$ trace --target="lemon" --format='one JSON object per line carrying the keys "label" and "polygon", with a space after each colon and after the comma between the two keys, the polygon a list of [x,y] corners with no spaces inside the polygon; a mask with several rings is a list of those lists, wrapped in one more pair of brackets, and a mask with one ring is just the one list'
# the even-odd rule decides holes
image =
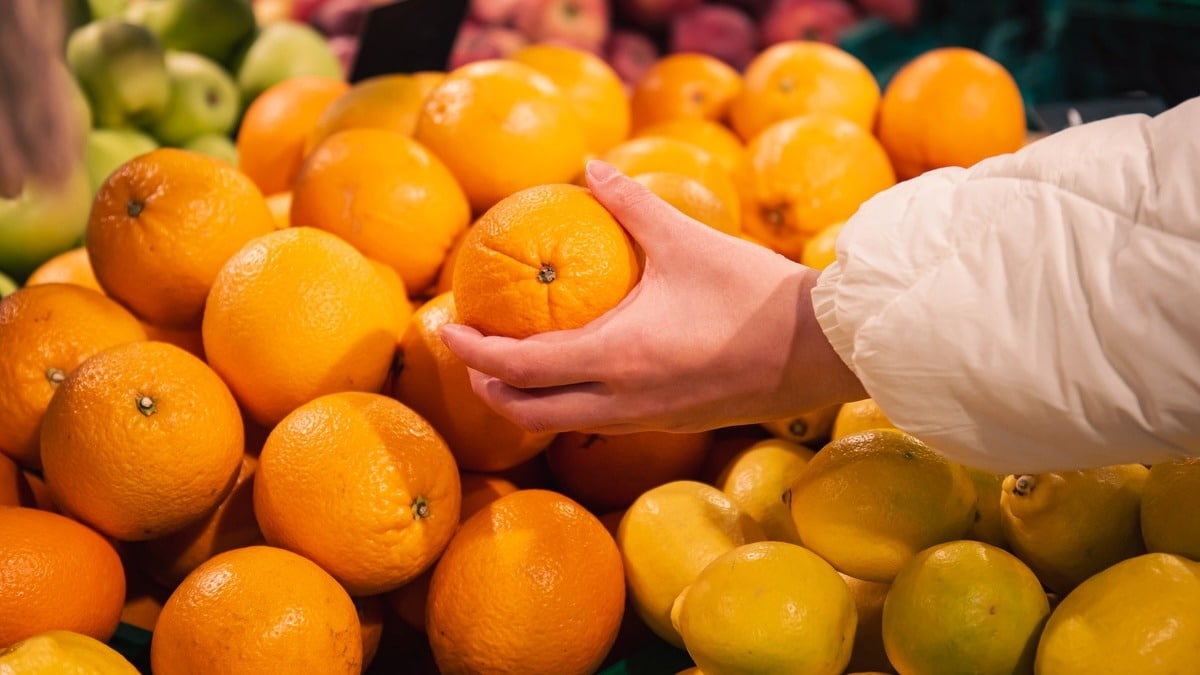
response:
{"label": "lemon", "polygon": [[0,675],[139,675],[139,671],[118,652],[95,638],[67,630],[51,630],[30,637],[6,648],[0,650]]}
{"label": "lemon", "polygon": [[713,560],[677,598],[671,616],[695,665],[706,675],[841,675],[849,660],[856,629],[856,610],[851,592],[837,571],[817,555],[800,546],[784,542],[760,542],[742,545]]}
{"label": "lemon", "polygon": [[810,448],[783,439],[774,438],[758,442],[734,456],[717,478],[716,487],[730,496],[735,503],[761,525],[767,539],[799,544],[800,540],[790,510],[790,487],[814,453]]}
{"label": "lemon", "polygon": [[831,433],[831,440],[836,440],[845,436],[873,429],[881,429],[896,428],[871,397],[857,401],[845,403],[840,406],[835,417]]}
{"label": "lemon", "polygon": [[672,481],[646,491],[627,508],[618,526],[617,541],[623,559],[630,602],[639,616],[656,635],[678,647],[683,647],[683,640],[671,623],[671,606],[682,589],[692,583],[708,564],[721,555],[746,543],[763,540],[766,536],[756,521],[738,507],[730,497],[713,486],[695,481]]}
{"label": "lemon", "polygon": [[876,429],[846,436],[825,446],[808,463],[792,487],[792,514],[803,544],[831,563],[840,572],[867,581],[890,582],[904,562],[927,546],[963,538],[975,519],[976,497],[972,480],[964,467],[937,454],[913,436],[895,429]]}
{"label": "lemon", "polygon": [[1054,675],[1061,673],[1086,673],[1090,675],[1147,675],[1195,673],[1200,662],[1200,564],[1174,554],[1148,553],[1119,562],[1087,579],[1067,595],[1054,610],[1046,624],[1036,655],[1035,674]]}
{"label": "lemon", "polygon": [[1031,475],[1009,475],[1004,480],[1001,496],[1001,522],[1010,550],[1031,567],[1046,587],[1064,595],[1088,577],[1115,563],[1145,552],[1140,530],[1140,500],[1149,469],[1139,463],[1085,470]]}
{"label": "lemon", "polygon": [[1140,521],[1144,543],[1148,551],[1175,553],[1200,562],[1200,456],[1155,464],[1149,470],[1143,491],[1140,510]]}
{"label": "lemon", "polygon": [[801,252],[800,263],[808,267],[818,270],[823,270],[836,260],[836,242],[845,222],[837,222],[821,229],[804,244]]}
{"label": "lemon", "polygon": [[1026,565],[1009,552],[981,541],[961,540],[930,547],[910,559],[897,574],[885,601],[883,613],[883,637],[888,658],[900,673],[971,673],[979,675],[1031,673],[1039,635],[1050,612],[1049,601],[1036,576]]}
{"label": "lemon", "polygon": [[984,542],[1003,548],[1007,548],[1007,541],[1005,537],[1001,520],[1001,495],[1005,474],[997,474],[968,466],[965,467],[973,482],[977,497],[977,502],[974,521],[965,538]]}
{"label": "lemon", "polygon": [[843,578],[850,590],[855,603],[857,618],[857,627],[848,670],[865,671],[879,671],[890,670],[891,665],[886,653],[882,636],[882,613],[885,600],[891,584],[866,581],[842,574]]}
{"label": "lemon", "polygon": [[811,411],[795,416],[765,422],[761,425],[775,437],[791,441],[800,444],[818,443],[828,439],[839,407],[835,405]]}

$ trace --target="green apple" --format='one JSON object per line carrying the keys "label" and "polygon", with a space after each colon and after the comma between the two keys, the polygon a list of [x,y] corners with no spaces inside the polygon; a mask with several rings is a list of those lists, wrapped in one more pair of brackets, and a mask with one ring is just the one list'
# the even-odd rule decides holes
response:
{"label": "green apple", "polygon": [[0,299],[15,292],[19,287],[15,281],[3,273],[0,273]]}
{"label": "green apple", "polygon": [[235,143],[229,136],[215,133],[210,133],[195,137],[182,146],[183,149],[207,155],[224,161],[235,167],[238,167],[238,155]]}
{"label": "green apple", "polygon": [[86,167],[80,162],[70,177],[61,185],[48,185],[33,181],[26,183],[21,195],[11,200],[0,199],[0,271],[18,281],[23,281],[31,272],[48,259],[75,246],[85,230],[92,202],[92,195]]}
{"label": "green apple", "polygon": [[144,27],[109,18],[94,21],[72,32],[68,39],[66,53],[68,66],[90,103],[94,125],[101,127],[118,127],[145,123],[160,115],[167,105],[170,88],[163,50],[156,37]]}
{"label": "green apple", "polygon": [[106,178],[119,167],[131,159],[159,147],[159,143],[154,138],[143,132],[132,128],[121,129],[93,129],[87,136],[86,165],[93,194],[97,191]]}
{"label": "green apple", "polygon": [[99,19],[117,17],[121,17],[127,10],[130,4],[130,0],[87,0],[87,4],[93,19]]}
{"label": "green apple", "polygon": [[145,129],[163,144],[178,146],[199,135],[210,133],[227,134],[232,131],[240,112],[239,91],[231,75],[215,61],[196,53],[168,50],[165,57],[171,88],[168,104],[163,113]]}
{"label": "green apple", "polygon": [[243,107],[248,106],[258,94],[277,83],[297,76],[320,76],[342,79],[343,72],[338,58],[324,36],[308,25],[294,21],[277,21],[264,27],[236,61],[235,71],[237,83],[241,92]]}
{"label": "green apple", "polygon": [[125,14],[126,20],[144,25],[157,36],[165,48],[198,53],[226,65],[236,49],[251,39],[258,27],[251,0],[141,0],[131,4]]}

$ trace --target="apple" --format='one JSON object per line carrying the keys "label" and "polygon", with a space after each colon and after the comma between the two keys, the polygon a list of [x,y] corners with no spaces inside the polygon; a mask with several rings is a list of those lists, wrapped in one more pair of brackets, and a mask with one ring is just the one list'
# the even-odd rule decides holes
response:
{"label": "apple", "polygon": [[707,54],[720,59],[736,69],[742,70],[758,52],[758,28],[752,18],[743,10],[731,5],[705,4],[682,12],[674,16],[671,21],[668,39],[669,50],[673,52],[694,52]]}
{"label": "apple", "polygon": [[281,20],[286,20],[294,17],[294,4],[292,0],[255,0],[253,4],[253,9],[256,18],[256,22],[261,26]]}
{"label": "apple", "polygon": [[194,52],[168,51],[165,58],[171,85],[171,93],[166,109],[146,129],[163,144],[178,146],[197,136],[208,133],[228,134],[232,131],[241,110],[238,88],[231,75],[215,61]]}
{"label": "apple", "polygon": [[89,132],[86,145],[86,156],[85,163],[89,177],[89,183],[94,194],[107,177],[116,169],[134,157],[158,148],[159,144],[154,138],[139,130],[130,128],[118,129],[94,129]]}
{"label": "apple", "polygon": [[162,113],[169,99],[170,87],[163,48],[147,28],[117,19],[103,19],[89,23],[70,33],[66,47],[67,64],[89,102],[94,124],[101,127],[118,127],[148,122]]}
{"label": "apple", "polygon": [[517,14],[521,7],[530,3],[526,0],[469,0],[467,17],[471,20],[483,24],[511,26],[515,24]]}
{"label": "apple", "polygon": [[521,32],[515,29],[496,25],[487,25],[468,20],[462,23],[448,58],[448,69],[453,69],[475,61],[497,58],[504,58],[529,44],[529,39]]}
{"label": "apple", "polygon": [[515,19],[517,29],[521,31],[534,43],[552,41],[564,44],[575,45],[591,51],[599,50],[607,38],[610,24],[609,4],[606,0],[536,0],[520,5]]}
{"label": "apple", "polygon": [[235,79],[239,89],[243,108],[248,105],[264,90],[287,79],[300,76],[319,76],[343,79],[341,63],[324,37],[317,30],[306,24],[294,21],[279,21],[263,27],[257,36],[235,60]]}
{"label": "apple", "polygon": [[661,56],[659,48],[651,38],[643,33],[626,29],[615,29],[610,37],[604,50],[605,58],[626,85],[633,86]]}
{"label": "apple", "polygon": [[87,0],[87,5],[93,20],[123,16],[122,15],[126,12],[131,0]]}
{"label": "apple", "polygon": [[326,0],[292,0],[292,9],[290,19],[300,22],[307,22],[312,13],[316,11]]}
{"label": "apple", "polygon": [[859,5],[865,14],[872,16],[878,16],[901,28],[909,28],[915,25],[919,16],[921,8],[919,0],[859,0]]}
{"label": "apple", "polygon": [[193,138],[180,147],[185,150],[202,154],[224,161],[235,167],[238,167],[238,156],[235,142],[229,136],[218,133],[206,133]]}
{"label": "apple", "polygon": [[92,193],[88,173],[83,161],[79,161],[64,182],[53,185],[31,180],[26,182],[21,194],[13,199],[0,199],[0,272],[21,283],[35,269],[48,259],[77,245],[85,230],[92,202]]}
{"label": "apple", "polygon": [[856,25],[860,19],[853,6],[844,0],[775,0],[760,21],[761,35],[764,47],[781,42],[799,39],[819,41],[835,45],[842,33]]}
{"label": "apple", "polygon": [[308,23],[326,36],[349,35],[358,35],[364,25],[367,13],[374,6],[369,0],[328,0],[323,3],[309,16]]}
{"label": "apple", "polygon": [[621,17],[633,24],[646,28],[660,28],[666,26],[672,16],[680,12],[703,4],[703,0],[615,0],[615,7]]}
{"label": "apple", "polygon": [[19,287],[15,280],[1,272],[0,273],[0,298],[6,297],[16,291]]}
{"label": "apple", "polygon": [[222,64],[228,64],[237,47],[252,38],[257,28],[256,17],[250,0],[140,0],[130,6],[125,15],[127,20],[144,25],[156,35],[165,49],[196,52]]}
{"label": "apple", "polygon": [[360,40],[359,36],[339,35],[328,38],[329,46],[337,57],[341,65],[344,76],[348,78],[352,72],[360,45]]}

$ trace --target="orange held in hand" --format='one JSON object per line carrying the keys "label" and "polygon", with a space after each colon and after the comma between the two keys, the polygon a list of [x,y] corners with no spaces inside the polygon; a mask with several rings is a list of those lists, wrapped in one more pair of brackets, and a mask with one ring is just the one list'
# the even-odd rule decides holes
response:
{"label": "orange held in hand", "polygon": [[892,78],[883,94],[876,133],[891,158],[900,179],[907,179],[929,170],[947,166],[968,167],[988,157],[1016,151],[1024,145],[1026,120],[1022,95],[1012,75],[1001,65],[985,55],[969,49],[956,47],[931,50],[908,63]]}
{"label": "orange held in hand", "polygon": [[36,509],[0,506],[0,651],[25,638],[52,629],[72,630],[106,642],[113,634],[117,627],[125,596],[125,579],[122,563],[114,547],[100,534],[80,523],[64,516]]}
{"label": "orange held in hand", "polygon": [[241,414],[227,386],[207,364],[180,348],[162,342],[142,341],[112,347],[91,357],[63,381],[48,406],[42,427],[41,442],[45,478],[56,503],[66,512],[118,540],[138,541],[169,534],[201,519],[222,501],[234,484],[244,452],[244,432]]}
{"label": "orange held in hand", "polygon": [[452,292],[460,321],[486,334],[521,338],[547,331],[579,328],[616,306],[636,284],[640,275],[640,262],[631,239],[614,217],[583,187],[567,184],[549,184],[530,188],[506,198],[484,214],[468,232],[457,257]]}
{"label": "orange held in hand", "polygon": [[296,409],[271,431],[261,453],[254,488],[254,511],[268,543],[302,554],[332,574],[353,596],[364,596],[391,591],[419,575],[437,559],[459,523],[461,490],[457,466],[444,441],[425,420],[402,403],[381,394],[346,392],[320,397]]}
{"label": "orange held in hand", "polygon": [[426,626],[432,652],[441,673],[492,672],[549,673],[564,675],[595,673],[612,646],[621,622],[625,603],[624,573],[617,545],[602,523],[577,503],[552,490],[533,489],[517,491],[499,498],[465,521],[435,567],[429,590]]}

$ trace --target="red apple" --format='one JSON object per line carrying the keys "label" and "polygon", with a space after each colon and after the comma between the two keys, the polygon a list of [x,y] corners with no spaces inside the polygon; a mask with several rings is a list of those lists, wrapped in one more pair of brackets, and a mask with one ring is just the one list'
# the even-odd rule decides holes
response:
{"label": "red apple", "polygon": [[337,36],[341,35],[354,36],[358,35],[365,21],[366,15],[372,6],[369,0],[327,0],[311,14],[308,21],[315,28],[327,36]]}
{"label": "red apple", "polygon": [[494,58],[504,58],[530,43],[528,38],[518,30],[495,25],[487,25],[468,20],[463,23],[457,35],[449,57],[448,68],[453,69],[471,62]]}
{"label": "red apple", "polygon": [[292,4],[292,18],[297,21],[303,22],[307,22],[312,13],[327,0],[294,0]]}
{"label": "red apple", "polygon": [[651,38],[641,32],[618,28],[612,32],[604,50],[606,60],[627,86],[634,85],[661,56],[659,48]]}
{"label": "red apple", "polygon": [[331,49],[337,57],[341,65],[344,76],[349,77],[351,73],[359,47],[360,41],[359,36],[349,35],[338,35],[330,37],[328,41]]}
{"label": "red apple", "polygon": [[607,38],[610,24],[608,0],[536,0],[520,7],[516,19],[516,25],[533,43],[554,40],[593,50],[602,46]]}
{"label": "red apple", "polygon": [[915,25],[921,9],[919,0],[859,0],[859,5],[867,15],[879,16],[897,26],[905,28]]}
{"label": "red apple", "polygon": [[515,23],[516,16],[524,5],[535,4],[529,0],[470,0],[468,7],[468,18],[472,21],[484,24],[511,26]]}
{"label": "red apple", "polygon": [[704,0],[615,0],[616,8],[622,17],[632,23],[645,28],[657,28],[664,27],[672,16],[677,13],[703,4]]}
{"label": "red apple", "polygon": [[740,71],[756,55],[758,47],[758,29],[753,19],[743,10],[731,5],[705,4],[679,13],[672,18],[668,38],[669,50],[673,52],[696,52],[715,56]]}
{"label": "red apple", "polygon": [[860,18],[853,7],[844,0],[775,0],[760,22],[762,39],[765,46],[790,40],[803,39],[836,44],[842,33],[857,24]]}

